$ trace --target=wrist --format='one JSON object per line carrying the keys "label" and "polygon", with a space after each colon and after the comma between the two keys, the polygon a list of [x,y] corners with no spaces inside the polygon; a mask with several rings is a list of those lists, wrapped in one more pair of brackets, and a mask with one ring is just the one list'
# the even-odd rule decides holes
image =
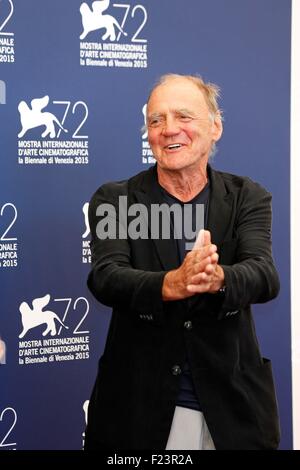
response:
{"label": "wrist", "polygon": [[180,289],[178,287],[178,283],[176,279],[177,270],[173,270],[168,272],[165,274],[162,287],[162,297],[163,301],[177,300],[180,298],[179,293]]}
{"label": "wrist", "polygon": [[215,294],[219,293],[224,295],[226,291],[225,278],[224,272],[223,268],[219,265],[217,265],[213,282],[210,289],[210,293],[214,293]]}

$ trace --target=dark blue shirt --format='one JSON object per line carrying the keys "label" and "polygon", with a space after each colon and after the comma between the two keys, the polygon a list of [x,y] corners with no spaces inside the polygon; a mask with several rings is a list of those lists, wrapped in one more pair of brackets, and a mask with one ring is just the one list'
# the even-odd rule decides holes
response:
{"label": "dark blue shirt", "polygon": [[[196,396],[193,381],[188,362],[188,361],[185,362],[181,376],[180,388],[177,400],[176,405],[196,410],[201,410],[201,406],[197,397]],[[208,211],[210,191],[209,180],[207,184],[203,189],[203,190],[190,201],[184,203],[168,193],[168,192],[161,188],[164,199],[170,206],[175,203],[180,204],[183,210],[186,203],[192,205],[192,227],[194,231],[196,227],[196,208],[198,204],[204,205],[204,228],[207,228]],[[180,222],[183,226],[179,227],[177,221],[171,218],[172,231],[173,236],[177,238],[178,257],[181,265],[187,253],[186,246],[187,242],[191,243],[193,240],[186,239],[183,225],[184,221],[183,216]],[[181,239],[176,237],[176,232],[178,235],[180,228],[182,235]]]}

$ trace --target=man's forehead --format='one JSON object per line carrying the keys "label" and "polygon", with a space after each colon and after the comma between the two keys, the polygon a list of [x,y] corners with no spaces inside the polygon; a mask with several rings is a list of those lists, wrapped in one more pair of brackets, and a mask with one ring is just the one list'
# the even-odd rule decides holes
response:
{"label": "man's forehead", "polygon": [[148,116],[160,116],[166,114],[166,112],[173,114],[196,114],[196,111],[190,107],[184,107],[180,106],[182,107],[169,107],[166,111],[163,107],[161,108],[153,108],[153,107],[148,109]]}
{"label": "man's forehead", "polygon": [[205,99],[203,94],[199,87],[191,81],[187,79],[183,78],[178,79],[171,79],[157,86],[153,91],[150,96],[148,104],[148,108],[150,108],[154,105],[155,107],[160,104],[166,103],[167,104],[172,103],[175,108],[181,108],[186,107],[184,103],[194,103],[195,98],[198,103],[205,103]]}

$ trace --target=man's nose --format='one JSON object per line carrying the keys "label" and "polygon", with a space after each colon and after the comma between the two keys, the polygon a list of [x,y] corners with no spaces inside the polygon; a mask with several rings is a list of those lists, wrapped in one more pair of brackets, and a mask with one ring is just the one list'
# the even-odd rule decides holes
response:
{"label": "man's nose", "polygon": [[178,123],[175,118],[167,117],[165,121],[163,127],[162,132],[164,136],[170,136],[175,135],[180,132],[179,125],[178,127]]}

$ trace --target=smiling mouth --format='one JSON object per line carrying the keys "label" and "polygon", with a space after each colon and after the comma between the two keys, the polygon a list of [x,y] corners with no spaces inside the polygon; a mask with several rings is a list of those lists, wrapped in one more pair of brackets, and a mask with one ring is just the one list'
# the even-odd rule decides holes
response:
{"label": "smiling mouth", "polygon": [[169,150],[172,150],[181,148],[184,145],[177,143],[173,144],[171,144],[166,146],[165,148]]}

